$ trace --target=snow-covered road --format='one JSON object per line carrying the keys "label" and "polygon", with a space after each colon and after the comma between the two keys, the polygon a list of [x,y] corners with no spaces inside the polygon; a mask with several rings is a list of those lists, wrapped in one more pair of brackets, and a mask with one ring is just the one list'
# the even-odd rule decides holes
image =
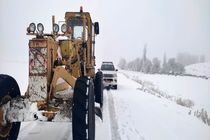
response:
{"label": "snow-covered road", "polygon": [[[170,140],[210,140],[210,127],[205,124],[200,120],[192,115],[189,114],[190,109],[179,105],[169,100],[149,94],[140,90],[141,86],[140,84],[130,79],[124,75],[118,72],[118,90],[110,90],[108,91],[104,90],[104,99],[103,118],[103,122],[97,117],[96,130],[96,140]],[[71,140],[71,123],[55,123],[47,122],[49,123],[37,122],[27,122],[22,124],[18,140],[38,140],[36,139],[43,140],[47,139],[54,140]]]}

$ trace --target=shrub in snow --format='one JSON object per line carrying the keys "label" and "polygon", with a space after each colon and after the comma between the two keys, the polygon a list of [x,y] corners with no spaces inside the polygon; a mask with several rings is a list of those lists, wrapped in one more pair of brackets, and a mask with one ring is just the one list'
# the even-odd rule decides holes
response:
{"label": "shrub in snow", "polygon": [[190,108],[194,106],[194,102],[188,99],[186,99],[178,98],[176,101],[177,104]]}
{"label": "shrub in snow", "polygon": [[210,118],[208,118],[208,114],[207,111],[205,111],[202,107],[201,111],[197,110],[194,112],[194,116],[195,116],[200,119],[206,124],[210,126]]}
{"label": "shrub in snow", "polygon": [[208,124],[210,127],[210,118],[208,118]]}

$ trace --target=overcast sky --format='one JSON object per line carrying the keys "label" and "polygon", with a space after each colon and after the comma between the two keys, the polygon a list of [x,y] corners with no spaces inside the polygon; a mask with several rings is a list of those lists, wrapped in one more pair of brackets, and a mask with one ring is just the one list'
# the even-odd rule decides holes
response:
{"label": "overcast sky", "polygon": [[114,61],[116,64],[121,57],[131,60],[142,56],[142,51],[145,43],[147,43],[148,57],[152,58],[158,56],[161,60],[165,51],[168,57],[175,57],[178,52],[188,52],[197,55],[205,54],[208,60],[210,60],[209,53],[210,55],[210,0],[100,0],[50,0],[0,0],[0,63],[10,61],[19,63],[28,61],[28,39],[32,37],[26,36],[26,29],[30,22],[40,23],[40,22],[44,24],[45,28],[45,32],[51,32],[51,16],[56,15],[56,21],[60,20],[64,20],[64,15],[66,11],[79,11],[79,8],[82,4],[84,11],[88,11],[91,13],[93,21],[99,21],[100,25],[100,33],[96,39],[96,56],[98,66],[103,61]]}

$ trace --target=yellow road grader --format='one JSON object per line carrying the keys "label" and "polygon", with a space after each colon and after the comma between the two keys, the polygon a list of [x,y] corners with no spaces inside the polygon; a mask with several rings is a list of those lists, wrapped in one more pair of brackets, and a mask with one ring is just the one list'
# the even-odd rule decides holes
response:
{"label": "yellow road grader", "polygon": [[65,12],[65,20],[61,26],[55,22],[55,17],[52,16],[52,33],[44,33],[44,26],[40,23],[36,24],[32,22],[27,29],[27,35],[33,36],[33,38],[29,40],[29,83],[28,88],[24,96],[20,96],[20,91],[17,83],[15,79],[8,75],[0,74],[0,139],[11,140],[17,139],[21,123],[24,121],[32,121],[36,120],[57,122],[62,121],[72,122],[72,136],[73,140],[95,140],[95,114],[102,118],[102,113],[101,109],[103,104],[103,86],[102,82],[103,76],[101,71],[95,71],[95,37],[99,32],[99,22],[92,22],[89,12],[83,12],[82,6],[79,12]]}

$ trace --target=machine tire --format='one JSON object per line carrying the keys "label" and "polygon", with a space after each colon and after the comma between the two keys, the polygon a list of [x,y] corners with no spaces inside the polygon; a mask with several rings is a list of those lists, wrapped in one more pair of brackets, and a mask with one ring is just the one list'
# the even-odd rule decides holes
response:
{"label": "machine tire", "polygon": [[[92,79],[88,79],[87,77],[83,76],[78,78],[75,84],[74,91],[73,99],[72,118],[72,128],[73,140],[95,140],[95,113],[94,94],[94,87]],[[87,119],[87,123],[86,121]]]}
{"label": "machine tire", "polygon": [[103,104],[103,87],[104,89],[103,84],[103,73],[100,71],[96,73],[94,84],[95,86],[94,91],[95,89],[95,102],[99,103],[102,108]]}
{"label": "machine tire", "polygon": [[89,86],[88,99],[88,140],[95,140],[95,102],[94,85],[93,80],[90,80]]}
{"label": "machine tire", "polygon": [[[15,79],[10,76],[6,75],[0,74],[0,104],[2,105],[8,102],[8,100],[7,99],[5,103],[4,97],[10,97],[10,99],[14,98],[18,96],[20,96],[20,90],[18,85]],[[9,124],[5,126],[5,128],[9,125],[11,125],[11,128],[6,136],[4,136],[0,135],[0,139],[3,140],[16,140],[18,136],[20,128],[21,123],[19,122],[18,122],[11,123],[7,123]]]}
{"label": "machine tire", "polygon": [[113,89],[117,89],[117,85],[112,86],[115,88]]}

